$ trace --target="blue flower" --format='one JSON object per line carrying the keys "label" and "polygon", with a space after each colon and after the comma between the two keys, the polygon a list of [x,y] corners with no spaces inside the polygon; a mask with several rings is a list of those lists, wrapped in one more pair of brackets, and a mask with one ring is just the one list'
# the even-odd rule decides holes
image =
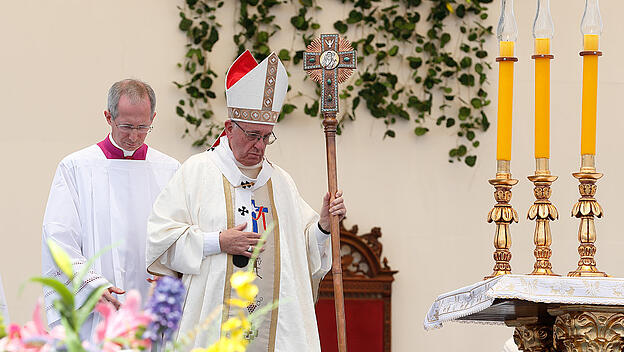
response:
{"label": "blue flower", "polygon": [[182,306],[185,295],[185,287],[179,279],[166,276],[161,278],[157,281],[155,289],[147,304],[147,308],[153,316],[153,320],[146,329],[144,337],[150,339],[154,343],[164,343],[171,340],[173,334],[177,328],[182,314]]}

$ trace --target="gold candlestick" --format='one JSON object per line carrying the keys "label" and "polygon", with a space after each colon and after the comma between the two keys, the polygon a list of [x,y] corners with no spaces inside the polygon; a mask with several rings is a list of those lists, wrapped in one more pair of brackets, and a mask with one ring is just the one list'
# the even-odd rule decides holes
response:
{"label": "gold candlestick", "polygon": [[606,273],[598,271],[594,257],[596,252],[596,248],[594,244],[596,240],[596,232],[594,222],[594,217],[602,217],[603,213],[602,209],[594,197],[597,189],[596,182],[604,175],[601,173],[597,173],[595,166],[595,155],[586,154],[582,156],[581,171],[572,175],[580,181],[579,189],[581,196],[579,200],[573,207],[572,212],[572,216],[581,219],[578,234],[579,244],[578,251],[580,258],[577,269],[568,273],[568,276],[583,277],[604,277],[608,276]]}
{"label": "gold candlestick", "polygon": [[549,158],[536,158],[536,170],[534,175],[528,177],[529,180],[534,183],[534,193],[536,200],[529,210],[527,215],[528,219],[536,221],[534,236],[534,242],[536,247],[534,253],[536,260],[534,264],[534,269],[530,275],[540,275],[559,276],[552,271],[552,265],[549,260],[552,254],[550,247],[552,243],[552,236],[549,222],[558,219],[558,212],[555,206],[551,203],[549,199],[551,195],[551,184],[559,177],[549,174]]}
{"label": "gold candlestick", "polygon": [[510,167],[510,161],[504,160],[497,160],[497,171],[496,178],[488,181],[495,187],[494,197],[497,203],[489,213],[487,219],[488,223],[495,222],[496,226],[494,241],[495,251],[493,255],[495,262],[492,275],[484,277],[485,280],[500,275],[511,274],[510,260],[512,256],[510,249],[511,243],[511,235],[509,225],[513,222],[518,222],[518,214],[509,203],[511,199],[512,193],[511,188],[519,181],[511,178]]}

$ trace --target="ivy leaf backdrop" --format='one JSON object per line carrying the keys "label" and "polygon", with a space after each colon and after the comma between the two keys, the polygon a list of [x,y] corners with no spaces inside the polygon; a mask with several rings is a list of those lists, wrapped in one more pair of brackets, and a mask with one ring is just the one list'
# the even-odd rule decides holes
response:
{"label": "ivy leaf backdrop", "polygon": [[[449,162],[462,161],[469,166],[474,166],[477,158],[474,152],[479,145],[478,135],[489,128],[490,123],[484,109],[490,102],[485,87],[492,60],[484,49],[485,40],[494,33],[492,27],[483,25],[488,16],[486,5],[493,0],[329,0],[238,0],[236,7],[237,25],[232,40],[238,49],[237,55],[249,48],[256,59],[262,60],[275,50],[289,71],[300,70],[305,47],[320,34],[319,16],[328,16],[320,5],[332,1],[344,5],[348,18],[336,18],[333,29],[349,39],[358,53],[358,71],[342,88],[338,133],[348,131],[348,121],[356,120],[356,109],[362,105],[374,119],[383,119],[386,129],[378,138],[395,138],[397,128],[413,128],[415,138],[427,134],[432,126],[451,129],[457,134],[457,141],[449,150]],[[194,137],[193,146],[205,147],[221,131],[222,123],[215,120],[211,102],[217,97],[212,83],[223,81],[210,67],[209,62],[215,42],[230,38],[220,38],[218,20],[224,1],[214,0],[184,0],[184,5],[179,7],[180,20],[178,28],[185,33],[188,41],[184,58],[178,65],[186,73],[187,81],[173,83],[186,94],[176,107],[176,113],[188,123],[185,134]],[[314,97],[296,88],[291,86],[279,120],[286,118],[296,110],[320,119],[318,100],[319,89]],[[271,38],[279,31],[293,32],[291,47],[279,48],[271,44]],[[290,12],[289,28],[281,28],[273,14],[278,10]],[[401,120],[408,122],[397,124]]]}

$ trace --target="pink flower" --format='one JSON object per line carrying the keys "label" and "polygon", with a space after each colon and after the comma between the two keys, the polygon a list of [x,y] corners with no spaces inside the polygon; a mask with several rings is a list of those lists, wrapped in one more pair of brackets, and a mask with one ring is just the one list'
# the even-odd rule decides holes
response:
{"label": "pink flower", "polygon": [[108,303],[98,303],[95,310],[102,314],[104,320],[96,327],[95,342],[102,343],[102,352],[119,351],[123,346],[112,341],[115,339],[123,339],[129,342],[133,346],[149,346],[149,342],[136,337],[137,331],[140,327],[146,327],[152,319],[150,314],[140,310],[141,302],[140,294],[135,289],[128,292],[126,299],[117,312],[112,304]]}
{"label": "pink flower", "polygon": [[41,302],[39,301],[34,309],[32,320],[28,322],[21,328],[16,324],[9,325],[6,337],[0,340],[0,351],[7,351],[44,352],[51,351],[54,340],[63,340],[65,337],[65,332],[63,327],[59,325],[54,328],[49,332],[46,330],[41,318]]}

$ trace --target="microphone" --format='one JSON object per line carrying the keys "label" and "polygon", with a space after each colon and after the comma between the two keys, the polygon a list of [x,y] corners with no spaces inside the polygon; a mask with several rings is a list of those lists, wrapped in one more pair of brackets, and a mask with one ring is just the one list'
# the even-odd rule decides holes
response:
{"label": "microphone", "polygon": [[247,257],[242,255],[233,255],[232,257],[233,263],[236,267],[241,268],[243,268],[247,266],[250,258]]}

